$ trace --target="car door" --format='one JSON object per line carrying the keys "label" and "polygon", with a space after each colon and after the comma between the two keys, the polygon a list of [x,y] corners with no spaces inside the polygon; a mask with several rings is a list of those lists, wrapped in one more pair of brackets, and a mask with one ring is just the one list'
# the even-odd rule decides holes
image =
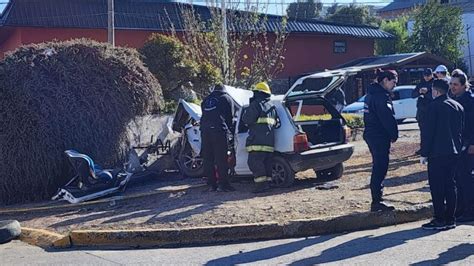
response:
{"label": "car door", "polygon": [[234,169],[237,175],[253,175],[249,168],[247,163],[248,157],[248,153],[246,149],[246,140],[249,134],[248,129],[242,122],[240,118],[242,113],[243,108],[238,112],[237,119],[236,130],[234,142],[234,147],[236,155],[236,165]]}
{"label": "car door", "polygon": [[398,98],[394,101],[394,105],[395,115],[396,119],[401,119],[412,118],[416,117],[416,99],[412,98],[411,96],[412,92],[412,88],[403,88],[396,90],[394,93],[396,94],[395,98]]}

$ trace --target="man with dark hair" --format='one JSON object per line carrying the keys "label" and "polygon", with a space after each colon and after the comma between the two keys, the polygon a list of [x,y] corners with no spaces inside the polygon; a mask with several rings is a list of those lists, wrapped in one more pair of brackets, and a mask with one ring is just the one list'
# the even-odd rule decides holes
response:
{"label": "man with dark hair", "polygon": [[453,74],[450,83],[450,91],[453,99],[455,100],[463,106],[465,115],[465,122],[463,134],[463,146],[459,159],[455,178],[458,196],[456,212],[456,220],[459,222],[467,222],[474,221],[474,178],[472,174],[474,167],[472,160],[474,157],[474,98],[469,91],[469,83],[466,74],[459,70],[458,72]]}
{"label": "man with dark hair", "polygon": [[462,106],[454,100],[447,97],[449,86],[447,80],[434,80],[432,91],[433,100],[428,109],[429,115],[427,118],[425,130],[422,132],[421,153],[420,163],[424,164],[428,163],[428,176],[434,210],[434,219],[428,223],[422,225],[423,229],[439,230],[455,228],[456,190],[455,181],[454,181],[458,156],[462,149],[462,133],[464,125],[464,111]]}
{"label": "man with dark hair", "polygon": [[364,105],[364,120],[365,128],[363,137],[367,144],[372,157],[372,171],[370,185],[372,200],[371,207],[371,211],[389,211],[394,210],[394,207],[385,203],[382,198],[383,192],[383,181],[388,170],[390,149],[391,143],[395,142],[398,138],[398,127],[395,119],[393,106],[390,94],[397,83],[398,79],[397,73],[393,70],[379,70],[377,73],[377,82],[371,84],[367,90],[367,94]]}
{"label": "man with dark hair", "polygon": [[[234,112],[233,102],[230,96],[226,93],[223,85],[217,84],[214,89],[203,101],[201,105],[202,115],[200,122],[200,126],[202,143],[201,155],[203,159],[203,165],[205,174],[208,178],[209,191],[236,191],[230,184],[228,178],[229,167],[227,159],[228,155],[228,146],[229,136],[233,131],[233,125],[232,121]],[[219,176],[219,180],[216,179],[215,166],[217,166],[217,171]]]}
{"label": "man with dark hair", "polygon": [[[423,73],[423,79],[420,83],[416,85],[415,89],[412,92],[412,98],[417,98],[417,109],[416,118],[419,126],[420,132],[420,136],[421,136],[426,119],[428,106],[432,100],[432,85],[434,80],[432,70],[431,68],[426,68]],[[419,149],[416,153],[417,154],[421,153]]]}

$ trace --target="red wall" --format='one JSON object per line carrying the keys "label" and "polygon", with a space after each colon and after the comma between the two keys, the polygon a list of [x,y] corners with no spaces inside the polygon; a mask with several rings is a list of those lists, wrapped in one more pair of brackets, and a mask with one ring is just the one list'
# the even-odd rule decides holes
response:
{"label": "red wall", "polygon": [[[331,35],[320,36],[297,34],[290,35],[290,36],[285,44],[286,48],[285,59],[285,68],[283,72],[280,76],[293,76],[327,68],[333,68],[336,66],[361,57],[374,56],[374,39],[368,39],[353,38],[344,36],[329,36]],[[346,41],[346,53],[334,53],[334,41]]]}
{"label": "red wall", "polygon": [[[374,52],[374,41],[371,39],[363,39],[341,36],[298,34],[290,34],[285,44],[286,49],[284,63],[285,67],[278,77],[283,78],[294,76],[327,68],[332,68],[338,65],[360,57],[372,56]],[[103,42],[107,41],[107,31],[104,29],[72,29],[50,28],[33,28],[14,28],[10,30],[9,37],[4,40],[0,40],[0,57],[5,52],[11,50],[23,44],[37,43],[39,42],[57,40],[68,40],[76,38],[88,38]],[[131,30],[116,30],[116,44],[122,46],[140,48],[153,31]],[[334,40],[342,40],[346,41],[346,53],[340,54],[333,53]],[[0,36],[6,34],[5,29],[0,29]]]}

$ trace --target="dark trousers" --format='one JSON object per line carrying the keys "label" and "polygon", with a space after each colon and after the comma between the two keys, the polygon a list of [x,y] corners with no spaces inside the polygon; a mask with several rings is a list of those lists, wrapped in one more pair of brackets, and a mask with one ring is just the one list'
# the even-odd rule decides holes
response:
{"label": "dark trousers", "polygon": [[372,202],[378,202],[382,201],[383,187],[383,180],[385,179],[388,169],[389,161],[390,143],[390,139],[380,139],[366,138],[365,140],[369,148],[372,158],[373,165],[372,166],[372,171],[370,185],[372,200]]}
{"label": "dark trousers", "polygon": [[431,157],[428,160],[428,176],[434,210],[434,217],[439,220],[448,222],[456,220],[454,216],[456,207],[456,186],[454,178],[455,176],[457,161],[457,155],[451,155],[447,156]]}
{"label": "dark trousers", "polygon": [[421,115],[420,118],[417,118],[418,123],[419,127],[420,135],[420,147],[421,149],[421,144],[422,140],[421,135],[422,137],[425,125],[425,122],[424,117],[423,119]]}
{"label": "dark trousers", "polygon": [[[208,129],[201,132],[201,138],[202,142],[201,155],[203,159],[203,165],[205,174],[208,178],[208,185],[212,186],[216,186],[218,182],[223,184],[228,182],[228,176],[229,168],[227,158],[228,147],[228,143],[227,132],[220,129]],[[217,171],[219,176],[219,180],[217,180],[215,173],[215,166],[217,166]]]}
{"label": "dark trousers", "polygon": [[473,161],[474,155],[469,155],[466,150],[459,156],[457,168],[455,177],[457,193],[457,200],[456,213],[461,214],[468,211],[473,211],[472,208],[474,208],[474,177],[472,174],[473,166],[474,168]]}
{"label": "dark trousers", "polygon": [[254,176],[255,183],[265,182],[267,181],[271,181],[271,160],[274,153],[268,152],[249,152],[248,159],[248,165]]}

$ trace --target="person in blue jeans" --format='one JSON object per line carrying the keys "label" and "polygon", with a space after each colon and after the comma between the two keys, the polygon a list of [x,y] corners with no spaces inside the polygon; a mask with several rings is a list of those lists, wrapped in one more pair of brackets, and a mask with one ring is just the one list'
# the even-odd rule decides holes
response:
{"label": "person in blue jeans", "polygon": [[363,137],[367,144],[372,157],[373,164],[370,185],[372,201],[371,206],[371,211],[389,211],[394,210],[394,207],[384,202],[382,197],[383,193],[383,181],[388,171],[390,147],[398,138],[398,128],[394,113],[393,105],[390,94],[396,85],[398,80],[397,72],[393,70],[377,70],[377,77],[375,82],[369,86],[364,104],[364,120],[365,128]]}

